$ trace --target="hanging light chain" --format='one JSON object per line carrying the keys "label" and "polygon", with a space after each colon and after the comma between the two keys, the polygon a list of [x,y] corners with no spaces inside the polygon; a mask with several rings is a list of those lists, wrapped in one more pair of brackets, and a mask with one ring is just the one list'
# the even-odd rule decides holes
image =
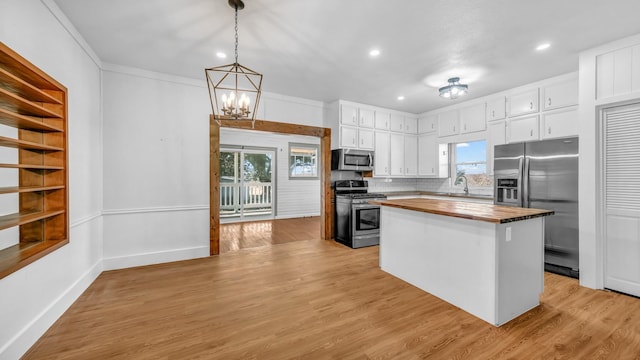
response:
{"label": "hanging light chain", "polygon": [[238,63],[238,7],[236,4],[235,9],[235,63]]}

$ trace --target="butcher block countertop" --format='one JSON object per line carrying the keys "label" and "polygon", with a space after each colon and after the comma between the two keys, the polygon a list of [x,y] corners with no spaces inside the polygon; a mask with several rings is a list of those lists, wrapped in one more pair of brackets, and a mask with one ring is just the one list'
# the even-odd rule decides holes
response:
{"label": "butcher block countertop", "polygon": [[554,215],[554,211],[529,208],[522,208],[460,201],[429,199],[413,198],[406,199],[374,201],[370,202],[381,205],[409,210],[435,214],[494,223],[505,223],[526,220],[538,217]]}

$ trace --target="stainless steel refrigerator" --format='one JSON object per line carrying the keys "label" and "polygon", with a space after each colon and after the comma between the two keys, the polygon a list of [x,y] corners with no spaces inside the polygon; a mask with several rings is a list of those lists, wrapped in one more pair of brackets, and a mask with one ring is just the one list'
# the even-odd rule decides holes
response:
{"label": "stainless steel refrigerator", "polygon": [[578,248],[579,244],[578,229],[578,137],[572,138],[557,139],[500,145],[495,146],[494,155],[494,203],[498,205],[555,210],[555,215],[545,218],[545,270],[578,278],[579,264]]}

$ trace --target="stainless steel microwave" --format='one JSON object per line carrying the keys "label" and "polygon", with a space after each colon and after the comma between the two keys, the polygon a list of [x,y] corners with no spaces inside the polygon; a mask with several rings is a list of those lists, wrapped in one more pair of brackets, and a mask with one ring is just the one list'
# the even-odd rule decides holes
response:
{"label": "stainless steel microwave", "polygon": [[372,151],[355,149],[336,149],[332,150],[331,165],[332,163],[331,169],[334,170],[367,171],[372,171],[374,163],[374,152]]}

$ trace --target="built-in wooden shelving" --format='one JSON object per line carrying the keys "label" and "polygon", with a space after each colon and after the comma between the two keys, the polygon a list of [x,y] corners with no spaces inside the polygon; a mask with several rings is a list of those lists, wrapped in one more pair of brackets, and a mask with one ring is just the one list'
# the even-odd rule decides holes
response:
{"label": "built-in wooden shelving", "polygon": [[[65,87],[0,42],[0,124],[17,129],[17,136],[10,135],[0,136],[0,147],[16,149],[18,161],[14,163],[12,159],[0,159],[0,169],[13,169],[18,171],[17,186],[0,187],[0,201],[8,194],[18,194],[18,205],[15,213],[0,216],[0,231],[18,227],[19,233],[16,244],[0,250],[0,279],[29,264],[56,249],[68,243],[68,186],[67,151],[67,91]],[[7,173],[0,172],[0,176],[8,176]],[[15,196],[5,201],[15,201]],[[6,184],[11,177],[2,180]]]}

